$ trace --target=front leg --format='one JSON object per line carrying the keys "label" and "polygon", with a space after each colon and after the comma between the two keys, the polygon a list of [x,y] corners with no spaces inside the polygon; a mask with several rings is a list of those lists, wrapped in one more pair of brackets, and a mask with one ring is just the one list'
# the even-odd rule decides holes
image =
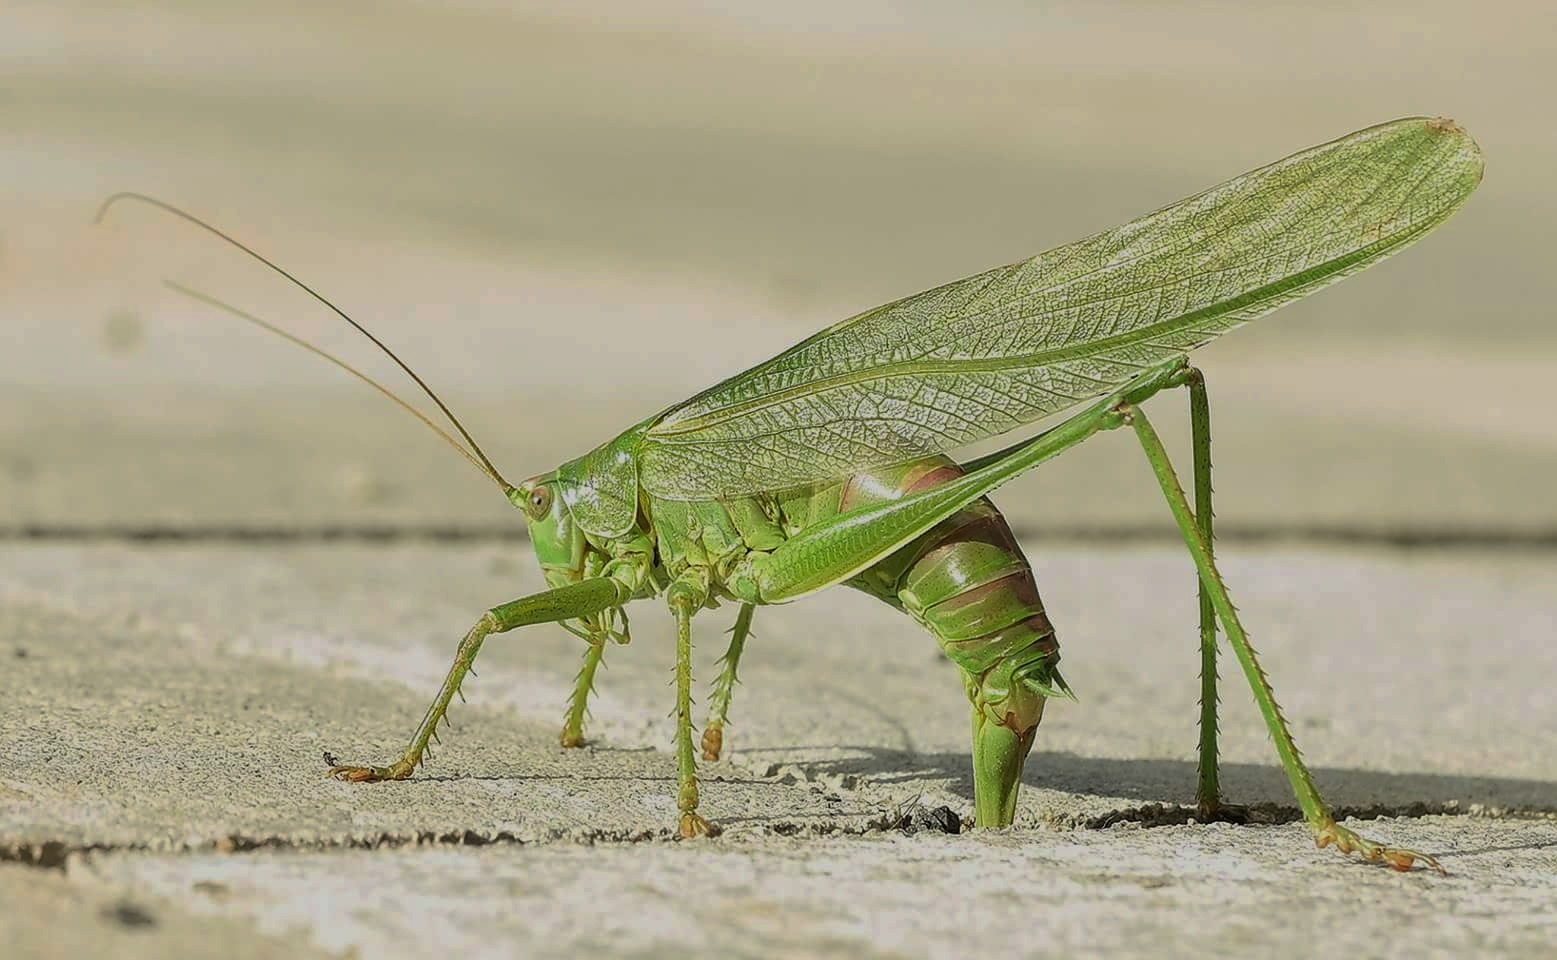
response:
{"label": "front leg", "polygon": [[681,838],[689,839],[701,836],[718,836],[720,828],[698,814],[699,796],[691,714],[692,657],[691,620],[696,612],[704,607],[709,595],[709,575],[706,569],[693,567],[680,574],[667,590],[667,601],[677,623],[676,670],[676,740],[678,767],[678,833]]}
{"label": "front leg", "polygon": [[357,782],[407,779],[422,761],[430,740],[435,739],[438,722],[444,721],[448,706],[470,671],[486,637],[522,626],[587,617],[624,604],[631,598],[631,586],[610,577],[598,577],[516,600],[490,609],[469,631],[459,645],[453,662],[439,691],[400,758],[388,766],[332,766],[327,773],[338,779]]}

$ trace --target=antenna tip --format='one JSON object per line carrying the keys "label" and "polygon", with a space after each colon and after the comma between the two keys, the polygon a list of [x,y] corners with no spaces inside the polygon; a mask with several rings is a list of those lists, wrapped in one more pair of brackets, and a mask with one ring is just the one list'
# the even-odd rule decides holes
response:
{"label": "antenna tip", "polygon": [[119,196],[117,193],[104,199],[100,204],[96,212],[91,221],[93,226],[101,225],[109,209]]}
{"label": "antenna tip", "polygon": [[148,196],[131,191],[120,191],[107,196],[101,203],[93,219],[93,225],[100,225],[113,205],[122,199],[131,199],[140,200],[152,205],[166,208],[166,204]]}

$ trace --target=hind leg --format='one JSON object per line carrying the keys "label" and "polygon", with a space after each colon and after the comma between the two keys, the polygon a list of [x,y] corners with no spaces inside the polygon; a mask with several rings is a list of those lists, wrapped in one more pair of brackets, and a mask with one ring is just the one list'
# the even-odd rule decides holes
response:
{"label": "hind leg", "polygon": [[1408,849],[1391,847],[1365,838],[1336,822],[1327,804],[1323,801],[1302,758],[1267,677],[1241,623],[1194,514],[1158,435],[1138,406],[1121,403],[1119,412],[1134,428],[1196,566],[1201,581],[1249,683],[1299,805],[1321,848],[1333,843],[1341,853],[1359,852],[1365,860],[1385,863],[1399,870],[1409,870],[1417,860],[1440,873],[1446,872],[1433,857]]}

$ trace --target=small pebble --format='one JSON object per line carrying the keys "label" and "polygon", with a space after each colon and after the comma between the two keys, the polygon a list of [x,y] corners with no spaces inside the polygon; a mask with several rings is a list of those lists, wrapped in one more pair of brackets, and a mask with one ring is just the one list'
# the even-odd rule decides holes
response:
{"label": "small pebble", "polygon": [[156,926],[157,922],[156,918],[147,908],[128,900],[122,900],[103,910],[104,918],[127,928],[146,928]]}

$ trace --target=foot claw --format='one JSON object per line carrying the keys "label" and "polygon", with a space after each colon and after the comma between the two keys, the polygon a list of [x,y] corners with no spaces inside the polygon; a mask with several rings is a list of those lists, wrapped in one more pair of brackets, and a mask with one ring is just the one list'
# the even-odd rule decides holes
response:
{"label": "foot claw", "polygon": [[712,762],[719,760],[722,750],[722,726],[711,724],[703,732],[701,743],[703,760]]}
{"label": "foot claw", "polygon": [[1364,861],[1385,864],[1398,871],[1409,872],[1417,862],[1443,876],[1448,876],[1447,872],[1435,858],[1411,849],[1390,847],[1368,839],[1332,821],[1316,831],[1315,840],[1317,846],[1322,849],[1333,843],[1341,854],[1358,853]]}
{"label": "foot claw", "polygon": [[339,765],[330,767],[326,775],[337,780],[348,782],[378,782],[388,780],[402,780],[410,777],[415,766],[402,760],[389,767],[372,767]]}
{"label": "foot claw", "polygon": [[700,837],[718,837],[722,831],[718,825],[706,819],[694,812],[686,812],[681,815],[678,830],[678,838],[683,839],[692,839]]}
{"label": "foot claw", "polygon": [[560,737],[560,743],[563,748],[582,748],[586,743],[582,730],[575,730],[565,727],[562,731]]}

